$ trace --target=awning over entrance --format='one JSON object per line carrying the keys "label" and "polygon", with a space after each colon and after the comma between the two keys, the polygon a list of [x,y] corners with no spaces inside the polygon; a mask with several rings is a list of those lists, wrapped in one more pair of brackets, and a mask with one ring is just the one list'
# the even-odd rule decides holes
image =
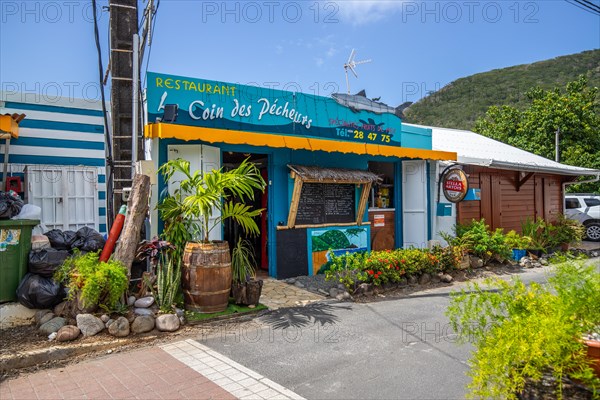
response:
{"label": "awning over entrance", "polygon": [[304,182],[323,182],[346,183],[362,184],[363,183],[373,183],[381,180],[378,175],[372,172],[360,170],[335,168],[324,168],[316,166],[292,165],[288,165],[288,168],[301,178]]}
{"label": "awning over entrance", "polygon": [[377,156],[439,160],[456,160],[457,154],[453,152],[439,151],[362,143],[313,138],[240,131],[176,125],[164,123],[157,123],[145,125],[145,137],[165,139],[170,138],[185,140],[199,140],[211,143],[244,144],[255,146],[263,146],[275,148],[287,148],[297,150],[304,150],[348,153]]}

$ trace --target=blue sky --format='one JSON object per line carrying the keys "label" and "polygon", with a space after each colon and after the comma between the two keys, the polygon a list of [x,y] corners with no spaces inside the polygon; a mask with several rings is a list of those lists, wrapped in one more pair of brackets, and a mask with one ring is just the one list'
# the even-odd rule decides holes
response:
{"label": "blue sky", "polygon": [[[600,47],[600,18],[563,0],[539,1],[291,1],[224,2],[220,1],[162,0],[158,11],[150,58],[144,64],[150,71],[247,84],[254,84],[323,95],[346,90],[343,65],[353,47],[357,52],[356,60],[372,59],[371,63],[358,66],[359,78],[349,78],[352,92],[365,88],[370,97],[382,97],[381,101],[394,105],[419,99],[429,91],[438,89],[458,78],[498,68],[537,61]],[[97,97],[97,62],[91,18],[91,1],[20,1],[0,0],[0,79],[3,90],[89,98]],[[108,62],[108,12],[99,9],[101,37],[105,68]],[[106,5],[107,0],[99,0],[99,6]]]}

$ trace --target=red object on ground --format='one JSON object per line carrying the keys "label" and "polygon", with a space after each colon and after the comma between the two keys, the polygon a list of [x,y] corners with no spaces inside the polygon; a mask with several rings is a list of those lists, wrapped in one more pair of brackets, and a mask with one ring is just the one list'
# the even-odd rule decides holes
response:
{"label": "red object on ground", "polygon": [[114,249],[115,244],[121,233],[124,223],[125,217],[127,210],[127,206],[123,205],[120,210],[112,226],[106,242],[99,259],[100,262],[104,262],[108,261]]}

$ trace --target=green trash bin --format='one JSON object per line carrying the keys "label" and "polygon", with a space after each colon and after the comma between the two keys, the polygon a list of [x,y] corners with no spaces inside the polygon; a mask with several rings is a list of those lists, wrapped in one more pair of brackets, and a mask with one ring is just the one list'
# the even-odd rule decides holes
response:
{"label": "green trash bin", "polygon": [[31,247],[31,241],[32,231],[35,226],[39,224],[39,220],[0,220],[0,303],[10,301],[16,301],[16,290],[21,280],[27,272],[28,262],[28,257]]}

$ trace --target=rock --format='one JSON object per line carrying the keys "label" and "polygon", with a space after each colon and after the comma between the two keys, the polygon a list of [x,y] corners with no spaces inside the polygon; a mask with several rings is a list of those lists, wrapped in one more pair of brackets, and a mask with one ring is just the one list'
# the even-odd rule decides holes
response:
{"label": "rock", "polygon": [[403,279],[402,277],[398,283],[398,287],[403,287],[407,285],[408,283],[407,279],[403,277]]}
{"label": "rock", "polygon": [[418,283],[418,279],[414,276],[412,276],[412,275],[408,277],[408,284],[411,285],[416,285]]}
{"label": "rock", "polygon": [[470,258],[466,256],[463,256],[459,264],[458,269],[460,270],[464,270],[469,268],[470,266]]}
{"label": "rock", "polygon": [[471,256],[469,257],[470,261],[470,265],[472,269],[480,268],[484,266],[484,264],[483,260],[479,258],[474,256]]}
{"label": "rock", "polygon": [[441,278],[440,274],[436,274],[431,277],[431,282],[435,284],[439,283],[441,282]]}
{"label": "rock", "polygon": [[105,322],[105,326],[108,330],[108,328],[114,321],[113,319],[109,319],[109,320]]}
{"label": "rock", "polygon": [[329,292],[326,291],[322,289],[318,289],[318,292],[323,295],[325,296],[329,296]]}
{"label": "rock", "polygon": [[66,325],[66,321],[64,318],[60,317],[54,317],[52,319],[40,326],[39,331],[42,334],[46,336],[50,335],[52,333],[56,332],[61,328]]}
{"label": "rock", "polygon": [[131,325],[137,316],[134,312],[133,310],[129,310],[126,316],[126,317]]}
{"label": "rock", "polygon": [[132,306],[135,304],[136,298],[135,296],[129,296],[127,300],[127,305],[131,307]]}
{"label": "rock", "polygon": [[55,340],[57,336],[57,332],[54,332],[49,335],[48,336],[48,340],[51,341]]}
{"label": "rock", "polygon": [[314,292],[318,292],[318,290],[316,286],[310,286],[308,289],[309,291]]}
{"label": "rock", "polygon": [[50,312],[42,316],[39,322],[38,326],[42,326],[43,325],[47,322],[51,320],[57,316],[54,313]]}
{"label": "rock", "polygon": [[178,317],[174,314],[164,314],[157,317],[155,321],[156,327],[159,331],[168,332],[172,332],[177,330],[180,326],[180,322]]}
{"label": "rock", "polygon": [[54,307],[54,315],[64,317],[69,315],[70,313],[71,303],[68,301],[64,301]]}
{"label": "rock", "polygon": [[293,284],[297,287],[300,288],[304,288],[305,286],[304,284],[299,281],[297,281]]}
{"label": "rock", "polygon": [[453,277],[451,275],[447,274],[442,274],[440,277],[441,281],[445,283],[451,283],[453,281]]}
{"label": "rock", "polygon": [[109,321],[110,317],[107,315],[105,314],[101,316],[100,319],[105,323],[106,323]]}
{"label": "rock", "polygon": [[125,317],[121,316],[115,320],[109,325],[108,330],[111,335],[118,337],[125,337],[129,335],[130,331],[129,321]]}
{"label": "rock", "polygon": [[37,326],[41,325],[40,322],[42,318],[45,315],[52,312],[52,311],[48,309],[43,309],[45,310],[39,310],[35,312],[34,319],[35,322]]}
{"label": "rock", "polygon": [[105,327],[105,326],[101,319],[91,314],[80,314],[76,316],[77,326],[81,331],[84,336],[93,336],[102,331]]}
{"label": "rock", "polygon": [[550,265],[549,264],[549,263],[547,259],[543,258],[542,257],[539,261],[540,264],[544,266]]}
{"label": "rock", "polygon": [[81,332],[79,328],[77,326],[71,325],[66,325],[59,329],[56,339],[57,341],[62,342],[71,341],[77,339]]}
{"label": "rock", "polygon": [[335,298],[339,293],[337,289],[335,288],[331,288],[329,291],[329,296],[333,298]]}
{"label": "rock", "polygon": [[346,291],[345,291],[336,295],[336,299],[342,301],[350,300],[351,299],[351,295]]}
{"label": "rock", "polygon": [[354,294],[357,295],[370,295],[373,289],[373,285],[367,283],[363,283],[359,285]]}
{"label": "rock", "polygon": [[139,315],[154,316],[154,312],[150,309],[146,308],[135,308],[134,310],[135,314]]}
{"label": "rock", "polygon": [[185,315],[184,310],[179,308],[175,308],[175,312],[177,316],[181,318],[186,316]]}
{"label": "rock", "polygon": [[137,308],[148,308],[154,304],[154,297],[150,296],[146,297],[144,297],[139,299],[135,301],[134,306]]}
{"label": "rock", "polygon": [[532,265],[533,268],[541,268],[542,266],[543,265],[539,262],[533,262]]}
{"label": "rock", "polygon": [[285,281],[289,284],[294,284],[296,283],[296,279],[294,278],[290,278]]}
{"label": "rock", "polygon": [[343,291],[347,290],[346,289],[345,285],[341,283],[340,282],[337,286],[338,290]]}
{"label": "rock", "polygon": [[431,277],[428,273],[423,273],[419,279],[419,283],[420,285],[424,285],[430,282],[431,281]]}
{"label": "rock", "polygon": [[131,331],[136,334],[148,332],[154,329],[155,325],[155,319],[151,316],[137,316],[131,325]]}

